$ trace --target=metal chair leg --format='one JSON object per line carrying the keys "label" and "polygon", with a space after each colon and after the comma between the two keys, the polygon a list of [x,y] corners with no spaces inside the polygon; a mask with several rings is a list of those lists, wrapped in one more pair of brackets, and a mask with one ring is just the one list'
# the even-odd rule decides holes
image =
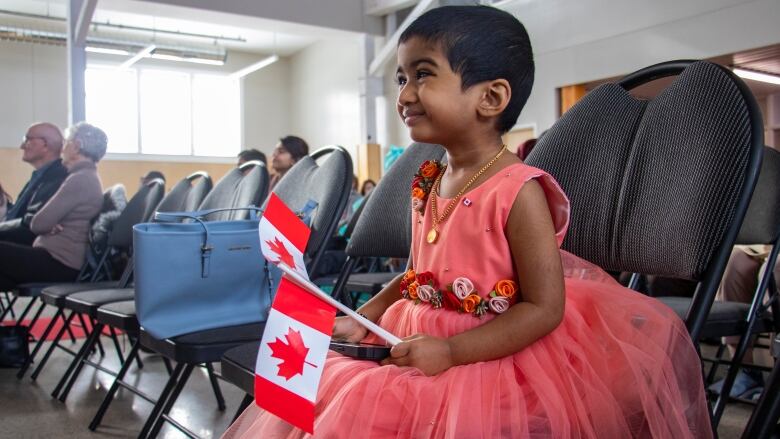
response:
{"label": "metal chair leg", "polygon": [[[13,312],[13,308],[19,297],[15,296],[10,300],[9,299],[9,303],[7,306],[0,315],[0,322],[4,321],[6,317],[9,313],[13,315],[11,316],[15,319],[14,313]],[[7,291],[6,293],[5,292],[6,296],[8,295]]]}
{"label": "metal chair leg", "polygon": [[71,313],[65,320],[62,328],[58,332],[55,338],[52,342],[41,361],[33,372],[31,376],[31,380],[35,381],[54,350],[58,345],[59,341],[62,337],[65,330],[69,325],[75,315],[75,312],[71,312]]}
{"label": "metal chair leg", "polygon": [[133,360],[138,354],[140,346],[140,339],[136,339],[131,348],[126,361],[122,365],[115,379],[103,400],[97,412],[89,425],[90,431],[95,431],[100,424],[107,410],[120,386],[120,383],[123,379],[126,373],[132,364]]}
{"label": "metal chair leg", "polygon": [[48,324],[40,338],[38,339],[34,348],[17,373],[17,378],[21,379],[29,368],[40,349],[58,320],[63,317],[62,309],[58,309],[54,316]]}
{"label": "metal chair leg", "polygon": [[100,329],[94,328],[90,335],[84,343],[74,359],[71,363],[52,393],[52,397],[59,399],[62,402],[64,402],[70,389],[78,374],[83,366],[83,361],[88,355],[90,350],[94,345],[100,335],[100,331],[102,324]]}
{"label": "metal chair leg", "polygon": [[777,425],[778,419],[780,416],[780,361],[776,361],[768,382],[750,418],[742,435],[742,439],[767,439],[771,437]]}
{"label": "metal chair leg", "polygon": [[151,439],[156,438],[165,421],[164,416],[168,415],[173,406],[178,398],[178,397],[188,381],[189,377],[195,366],[191,364],[187,364],[172,392],[171,392],[151,429],[148,438]]}
{"label": "metal chair leg", "polygon": [[224,411],[226,408],[225,401],[222,393],[215,373],[213,367],[212,363],[207,363],[206,366],[208,373],[209,379],[217,401],[219,411]]}
{"label": "metal chair leg", "polygon": [[148,437],[151,430],[164,406],[166,401],[177,384],[180,377],[186,367],[190,367],[190,365],[183,363],[177,363],[177,364],[168,380],[144,425],[138,437],[140,439]]}

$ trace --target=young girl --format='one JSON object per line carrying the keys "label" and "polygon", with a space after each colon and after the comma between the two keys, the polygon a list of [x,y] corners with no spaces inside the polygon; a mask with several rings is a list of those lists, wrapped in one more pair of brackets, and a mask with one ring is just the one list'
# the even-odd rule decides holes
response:
{"label": "young girl", "polygon": [[[319,388],[314,431],[316,437],[463,438],[627,438],[631,437],[700,438],[712,436],[704,396],[699,360],[682,322],[665,305],[621,287],[599,269],[558,250],[568,225],[568,200],[554,180],[543,171],[525,165],[501,143],[501,134],[511,129],[529,95],[533,79],[533,62],[529,38],[520,22],[508,13],[482,6],[436,8],[417,19],[401,36],[398,48],[398,111],[416,141],[442,144],[447,150],[447,166],[424,162],[413,184],[411,268],[357,311],[403,339],[381,365],[330,354]],[[302,437],[304,433],[252,405],[231,428],[225,437]],[[340,316],[335,323],[334,337],[355,341],[367,338],[367,331],[350,318]],[[564,271],[580,274],[579,278],[564,277]]]}

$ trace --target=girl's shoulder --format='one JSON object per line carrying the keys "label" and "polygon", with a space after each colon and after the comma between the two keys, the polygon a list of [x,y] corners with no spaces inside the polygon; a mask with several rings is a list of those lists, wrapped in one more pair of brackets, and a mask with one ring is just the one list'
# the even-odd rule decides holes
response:
{"label": "girl's shoulder", "polygon": [[498,171],[485,182],[483,192],[479,195],[495,204],[492,208],[496,210],[506,211],[507,215],[525,184],[532,180],[538,184],[543,191],[554,225],[559,244],[563,239],[569,224],[570,203],[568,198],[556,180],[544,170],[520,162],[506,166]]}

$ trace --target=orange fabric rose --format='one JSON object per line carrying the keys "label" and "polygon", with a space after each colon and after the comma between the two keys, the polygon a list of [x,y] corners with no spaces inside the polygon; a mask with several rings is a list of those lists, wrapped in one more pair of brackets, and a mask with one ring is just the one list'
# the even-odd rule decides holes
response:
{"label": "orange fabric rose", "polygon": [[409,284],[407,288],[407,289],[409,296],[412,300],[416,300],[418,297],[417,292],[417,288],[418,286],[417,282],[412,282],[414,283]]}
{"label": "orange fabric rose", "polygon": [[496,284],[494,289],[497,294],[503,297],[510,298],[514,296],[518,288],[517,284],[511,280],[501,280]]}
{"label": "orange fabric rose", "polygon": [[480,296],[476,294],[471,294],[464,299],[463,298],[462,305],[463,311],[468,313],[472,313],[476,308],[482,300]]}
{"label": "orange fabric rose", "polygon": [[432,161],[427,161],[422,165],[420,172],[423,177],[428,178],[435,176],[438,170],[438,167],[436,163]]}
{"label": "orange fabric rose", "polygon": [[421,199],[421,200],[425,197],[425,193],[421,188],[417,187],[416,187],[412,189],[412,197],[417,199]]}
{"label": "orange fabric rose", "polygon": [[414,270],[410,269],[408,270],[407,270],[403,278],[403,280],[409,283],[413,282],[415,280],[416,274]]}

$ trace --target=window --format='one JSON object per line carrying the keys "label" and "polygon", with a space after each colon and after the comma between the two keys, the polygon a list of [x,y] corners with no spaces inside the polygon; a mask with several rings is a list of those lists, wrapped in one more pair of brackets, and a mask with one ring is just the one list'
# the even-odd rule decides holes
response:
{"label": "window", "polygon": [[109,141],[108,148],[110,152],[125,153],[138,153],[138,107],[136,73],[130,70],[100,69],[87,69],[85,77],[86,85],[86,119],[105,131]]}
{"label": "window", "polygon": [[108,152],[117,153],[133,153],[167,155],[188,155],[222,157],[234,157],[240,150],[240,89],[238,81],[219,76],[150,69],[124,69],[89,67],[86,73],[86,109],[88,121],[105,130],[109,138]]}

